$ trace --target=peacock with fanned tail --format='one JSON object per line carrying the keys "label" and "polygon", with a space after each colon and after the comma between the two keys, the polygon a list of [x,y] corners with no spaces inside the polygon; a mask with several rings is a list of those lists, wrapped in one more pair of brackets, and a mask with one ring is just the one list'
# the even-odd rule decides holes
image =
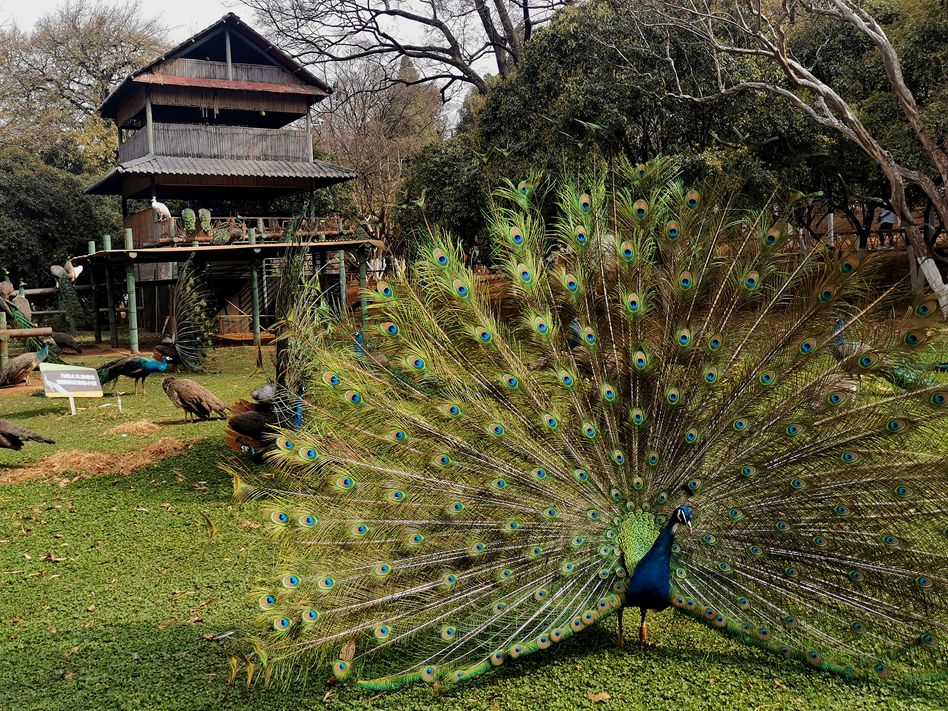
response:
{"label": "peacock with fanned tail", "polygon": [[[261,498],[281,560],[274,576],[254,592],[263,630],[254,647],[268,681],[315,669],[378,690],[413,681],[455,683],[555,644],[617,613],[621,644],[623,611],[633,607],[640,646],[648,646],[647,612],[671,607],[742,642],[851,677],[944,678],[948,627],[948,455],[944,449],[948,388],[936,375],[892,388],[876,373],[889,362],[944,362],[936,301],[882,285],[873,264],[817,244],[801,249],[789,240],[779,207],[744,208],[739,196],[685,189],[670,162],[658,160],[555,189],[555,217],[540,209],[539,180],[507,185],[496,194],[490,220],[498,278],[477,278],[450,237],[432,233],[417,264],[378,284],[371,294],[372,325],[358,350],[345,329],[326,329],[317,318],[295,320],[291,380],[308,385],[305,422],[277,438],[265,475],[234,471],[237,495]],[[840,352],[839,337],[860,345]]]}

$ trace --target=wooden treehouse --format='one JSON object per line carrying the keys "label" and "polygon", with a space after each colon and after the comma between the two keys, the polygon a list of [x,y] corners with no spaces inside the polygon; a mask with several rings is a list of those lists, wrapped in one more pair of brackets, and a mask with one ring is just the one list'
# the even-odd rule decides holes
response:
{"label": "wooden treehouse", "polygon": [[[368,249],[378,247],[358,226],[335,217],[317,217],[313,210],[315,190],[357,177],[354,171],[314,159],[310,108],[330,94],[331,88],[231,13],[125,79],[100,106],[100,115],[115,122],[119,138],[117,165],[84,191],[89,194],[120,195],[124,222],[124,239],[89,243],[89,254],[76,258],[92,266],[97,302],[105,292],[113,345],[117,344],[116,310],[126,305],[132,351],[136,351],[138,326],[161,332],[167,316],[177,265],[192,257],[206,264],[222,307],[220,321],[224,330],[252,330],[258,343],[261,317],[267,319],[275,290],[270,282],[285,251],[289,234],[309,247],[313,271],[325,272],[328,263],[343,264],[334,301],[345,306],[345,253],[354,252],[364,274]],[[309,200],[298,214],[278,214],[273,205],[287,203],[287,197],[309,194]],[[150,200],[168,204],[172,218],[157,221]]]}

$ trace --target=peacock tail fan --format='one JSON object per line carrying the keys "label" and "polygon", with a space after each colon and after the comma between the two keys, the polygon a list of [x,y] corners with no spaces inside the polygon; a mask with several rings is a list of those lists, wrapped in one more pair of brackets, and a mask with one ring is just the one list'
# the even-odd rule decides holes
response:
{"label": "peacock tail fan", "polygon": [[174,346],[178,361],[188,370],[194,372],[204,372],[204,363],[212,343],[212,334],[215,329],[215,320],[214,296],[200,267],[192,258],[187,260],[181,268],[172,294],[172,309],[174,320]]}
{"label": "peacock tail fan", "polygon": [[[381,690],[414,680],[464,680],[576,634],[622,607],[630,575],[683,501],[693,513],[694,533],[679,530],[671,548],[669,604],[733,637],[824,669],[858,677],[944,674],[948,593],[945,426],[948,386],[933,378],[898,388],[877,374],[887,365],[914,359],[942,333],[933,298],[907,300],[900,287],[882,287],[872,262],[791,240],[781,204],[754,210],[738,207],[738,196],[682,186],[668,162],[631,166],[555,188],[556,213],[543,216],[529,189],[512,183],[496,193],[491,220],[496,272],[476,277],[449,236],[433,232],[419,262],[375,286],[363,348],[356,348],[350,330],[305,317],[305,294],[288,342],[305,381],[306,414],[300,429],[279,436],[265,475],[242,474],[241,495],[264,498],[268,533],[279,548],[279,568],[254,594],[263,631],[255,646],[269,681],[317,670]],[[853,346],[833,351],[840,335]]]}

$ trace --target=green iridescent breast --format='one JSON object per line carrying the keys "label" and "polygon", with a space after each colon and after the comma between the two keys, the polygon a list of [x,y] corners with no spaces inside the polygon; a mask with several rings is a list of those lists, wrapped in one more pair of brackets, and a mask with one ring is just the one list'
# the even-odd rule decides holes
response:
{"label": "green iridescent breast", "polygon": [[624,558],[625,565],[630,573],[650,549],[661,531],[652,513],[638,511],[626,514],[619,527],[618,544]]}

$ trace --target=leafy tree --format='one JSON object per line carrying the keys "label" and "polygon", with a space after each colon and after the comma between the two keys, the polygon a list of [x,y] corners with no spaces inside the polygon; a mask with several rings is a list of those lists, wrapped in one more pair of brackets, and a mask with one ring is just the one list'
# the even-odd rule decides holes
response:
{"label": "leafy tree", "polygon": [[116,131],[96,115],[97,108],[117,84],[134,70],[159,55],[165,47],[162,37],[165,28],[141,11],[138,3],[111,4],[102,0],[68,0],[42,19],[27,33],[15,29],[0,35],[0,64],[4,77],[0,82],[0,146],[17,145],[36,152],[48,162],[76,174],[94,175],[110,167],[117,147]]}
{"label": "leafy tree", "polygon": [[22,149],[0,148],[0,235],[0,265],[8,270],[14,283],[23,278],[30,286],[51,285],[55,282],[49,272],[49,265],[63,262],[67,257],[85,252],[86,242],[108,232],[114,234],[121,220],[113,200],[81,195],[84,180],[43,162],[39,157]]}
{"label": "leafy tree", "polygon": [[382,238],[390,236],[393,225],[391,210],[402,190],[404,179],[416,154],[427,144],[440,139],[442,128],[441,113],[442,105],[436,87],[415,83],[419,76],[411,61],[403,57],[398,76],[405,82],[379,90],[378,85],[386,80],[377,64],[365,62],[352,63],[338,78],[334,93],[324,107],[316,135],[318,145],[336,161],[355,170],[360,176],[346,186],[356,214],[377,224]]}

